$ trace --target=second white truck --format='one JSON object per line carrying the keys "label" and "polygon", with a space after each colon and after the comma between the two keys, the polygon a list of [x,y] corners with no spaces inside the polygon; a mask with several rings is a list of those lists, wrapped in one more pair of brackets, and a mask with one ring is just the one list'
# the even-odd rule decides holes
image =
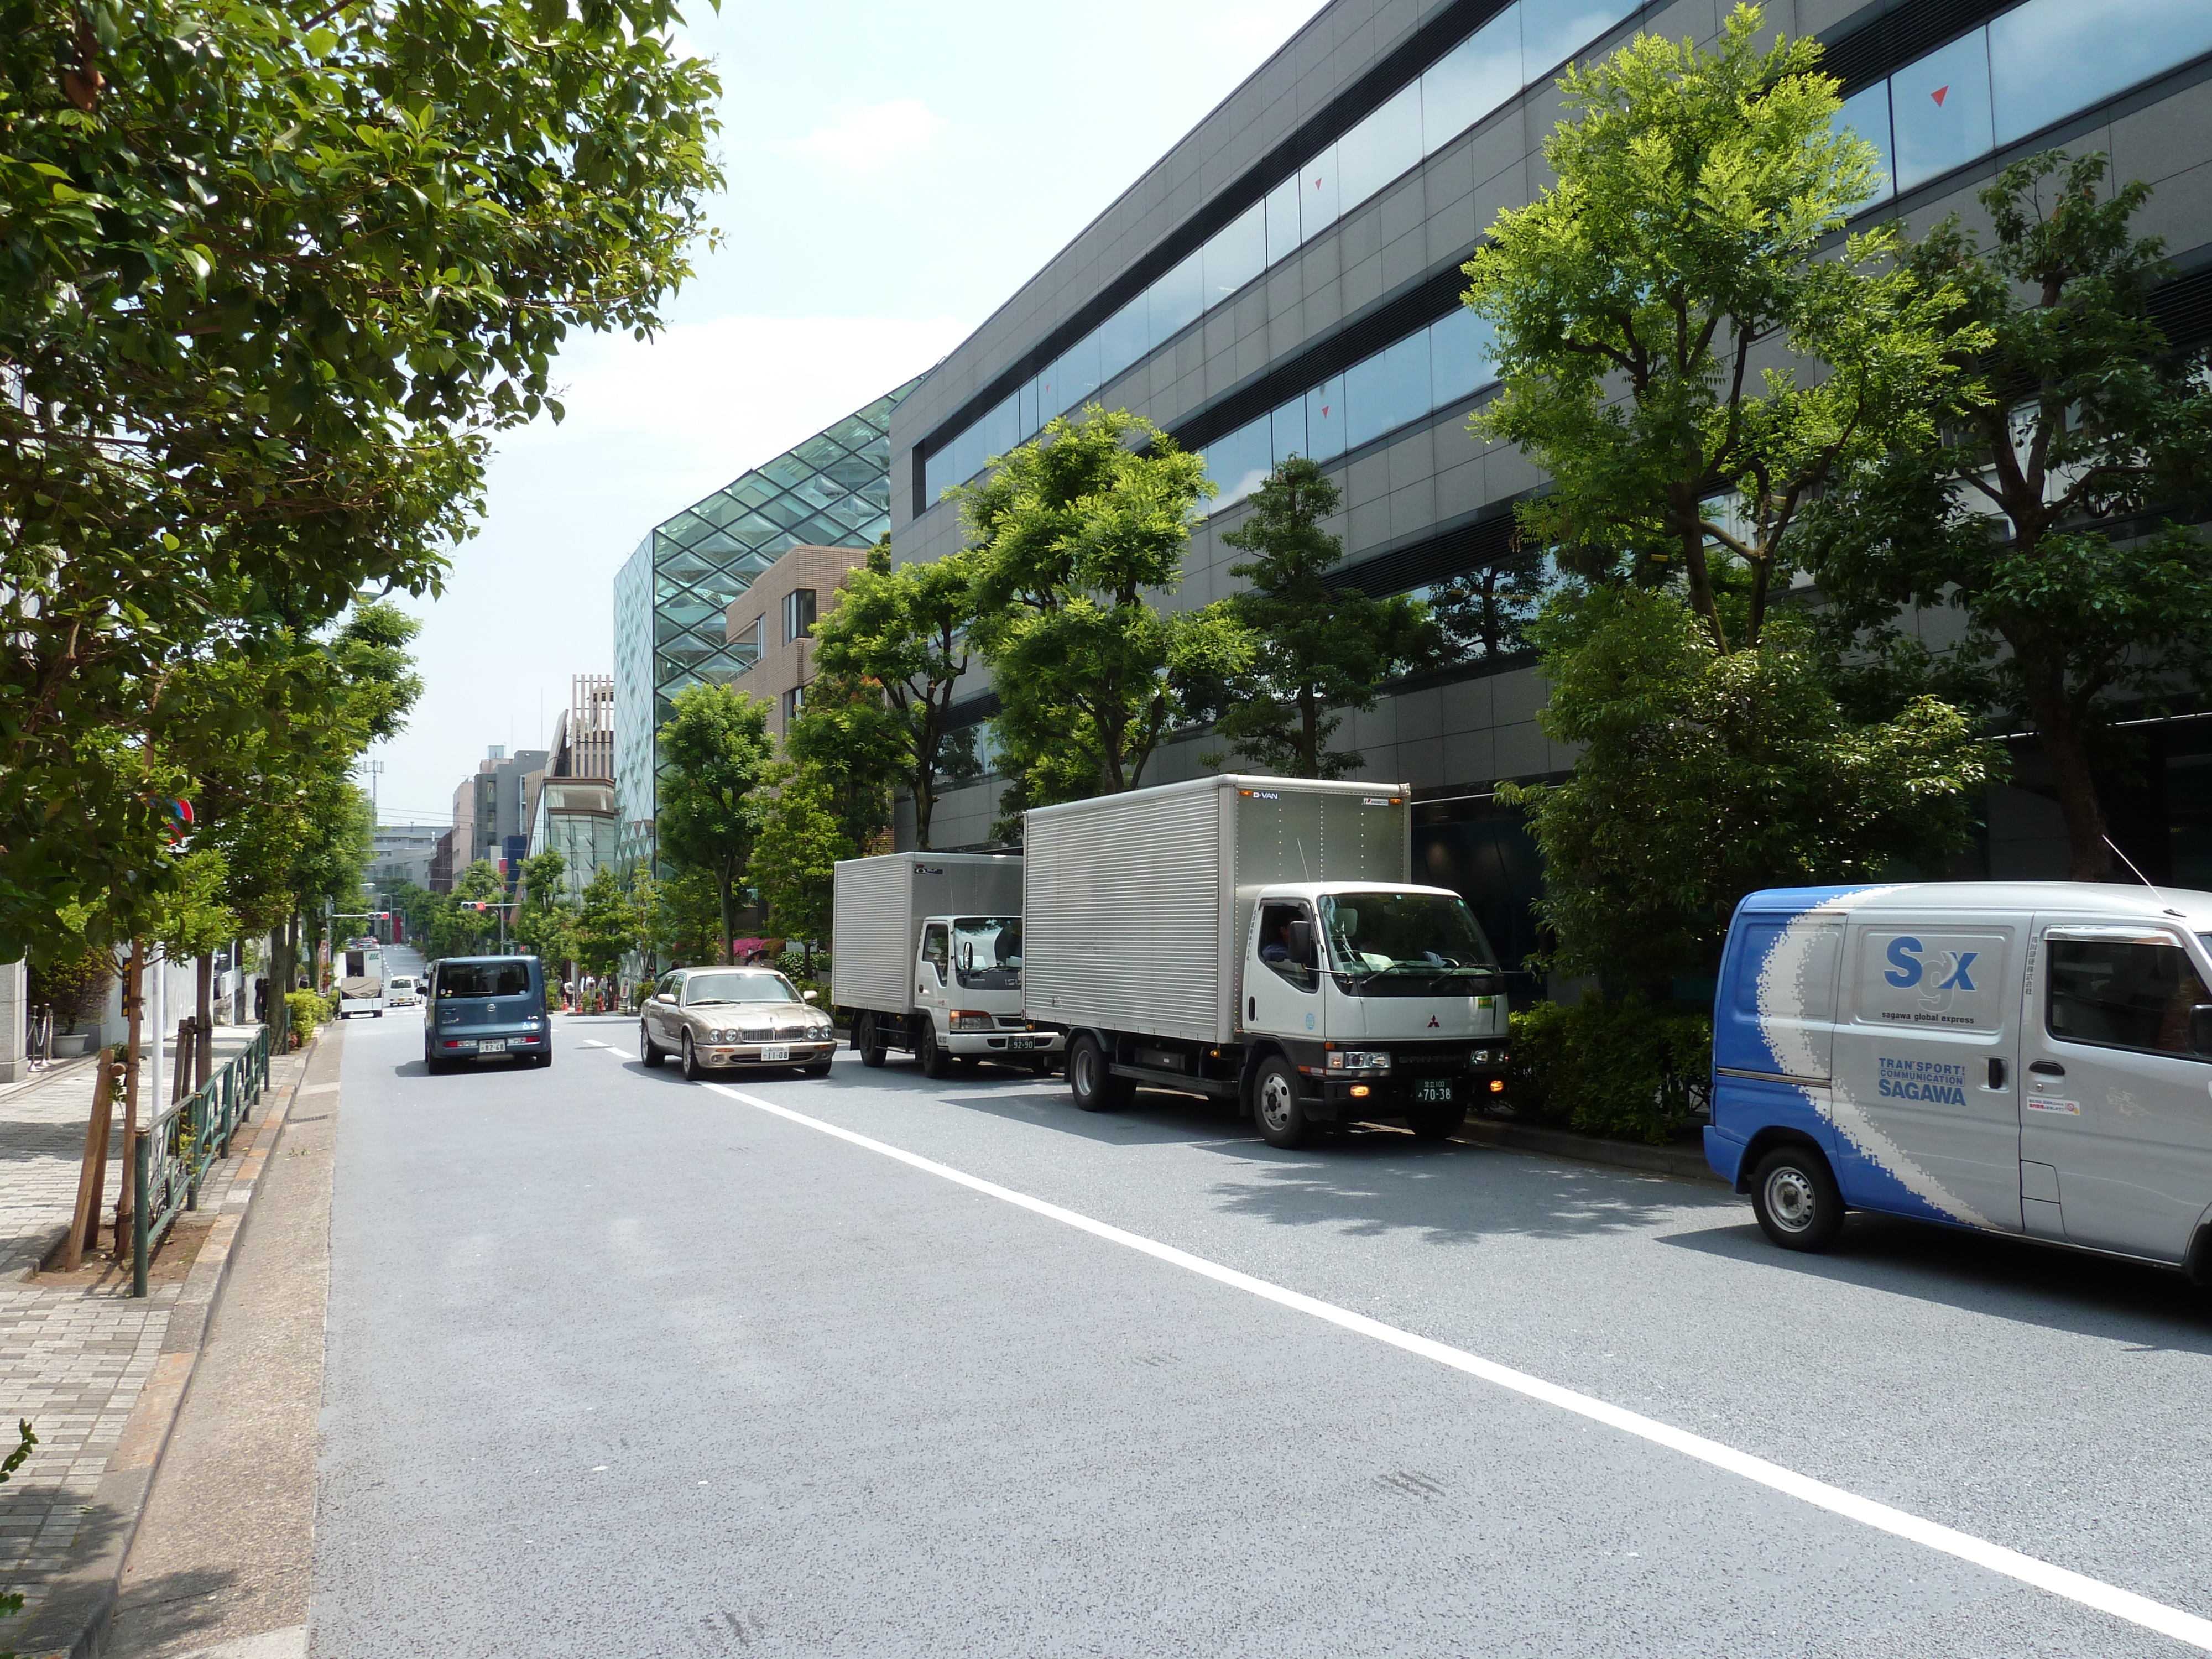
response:
{"label": "second white truck", "polygon": [[991,1059],[1048,1073],[1063,1049],[1060,1033],[1040,1028],[1023,1013],[1022,859],[1013,855],[901,853],[838,862],[835,870],[831,1004],[841,1020],[849,1020],[853,1045],[866,1066],[881,1066],[892,1049],[913,1053],[926,1076],[940,1079],[956,1066]]}
{"label": "second white truck", "polygon": [[1127,1103],[1139,1084],[1221,1097],[1249,1111],[1270,1144],[1294,1147],[1327,1121],[1397,1117],[1424,1137],[1452,1133],[1475,1098],[1501,1089],[1509,1027],[1504,984],[1488,942],[1459,893],[1412,880],[1410,791],[1406,787],[1231,775],[1030,811],[1024,863],[1024,1009],[1032,1020],[1066,1033],[1068,1082],[1077,1106],[1095,1111]]}

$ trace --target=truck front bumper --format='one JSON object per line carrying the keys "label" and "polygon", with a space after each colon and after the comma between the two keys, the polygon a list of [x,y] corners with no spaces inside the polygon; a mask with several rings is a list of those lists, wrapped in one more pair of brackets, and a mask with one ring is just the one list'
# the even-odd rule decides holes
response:
{"label": "truck front bumper", "polygon": [[1060,1031],[1039,1030],[1029,1031],[951,1032],[942,1040],[947,1054],[966,1057],[1000,1057],[1011,1054],[1058,1054],[1065,1050],[1065,1035]]}

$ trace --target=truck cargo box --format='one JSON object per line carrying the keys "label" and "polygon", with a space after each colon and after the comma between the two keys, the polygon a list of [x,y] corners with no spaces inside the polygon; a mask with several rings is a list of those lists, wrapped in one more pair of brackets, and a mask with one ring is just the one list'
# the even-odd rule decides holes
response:
{"label": "truck cargo box", "polygon": [[1237,967],[1256,892],[1274,882],[1411,881],[1411,793],[1406,786],[1226,775],[1031,811],[1027,814],[1024,889],[1025,1010],[1032,1018],[1061,1026],[1117,1030],[1226,1044],[1237,1036]]}
{"label": "truck cargo box", "polygon": [[1018,915],[1022,903],[1022,858],[1011,854],[899,853],[836,864],[831,963],[833,1006],[902,1014],[914,1011],[915,959],[921,923],[927,916]]}

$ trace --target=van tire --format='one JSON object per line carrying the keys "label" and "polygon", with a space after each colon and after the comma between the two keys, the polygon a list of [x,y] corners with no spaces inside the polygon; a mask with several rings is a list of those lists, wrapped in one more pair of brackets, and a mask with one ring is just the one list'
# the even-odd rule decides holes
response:
{"label": "van tire", "polygon": [[1777,1148],[1759,1161],[1750,1182],[1750,1194],[1759,1224],[1771,1241],[1783,1248],[1804,1252],[1823,1252],[1833,1243],[1844,1223],[1844,1206],[1827,1160],[1817,1149],[1802,1143]]}
{"label": "van tire", "polygon": [[1112,1075],[1106,1051],[1097,1037],[1086,1033],[1074,1037],[1068,1046],[1066,1073],[1073,1099],[1079,1109],[1091,1113],[1124,1108],[1133,1098],[1134,1086],[1130,1079]]}
{"label": "van tire", "polygon": [[926,1011],[917,1016],[920,1026],[915,1053],[922,1075],[933,1081],[946,1078],[951,1069],[951,1059],[938,1041],[933,1018]]}
{"label": "van tire", "polygon": [[881,1068],[885,1063],[888,1054],[888,1045],[882,1032],[878,1015],[872,1012],[863,1011],[855,1016],[852,1034],[852,1045],[858,1051],[863,1066],[872,1068]]}
{"label": "van tire", "polygon": [[641,1054],[642,1063],[648,1069],[659,1069],[667,1059],[667,1053],[653,1042],[641,1019]]}
{"label": "van tire", "polygon": [[1314,1122],[1307,1114],[1300,1097],[1298,1072],[1287,1060],[1277,1054],[1262,1061],[1252,1076],[1251,1103],[1254,1119],[1265,1142],[1280,1149],[1295,1149],[1306,1144],[1314,1133]]}

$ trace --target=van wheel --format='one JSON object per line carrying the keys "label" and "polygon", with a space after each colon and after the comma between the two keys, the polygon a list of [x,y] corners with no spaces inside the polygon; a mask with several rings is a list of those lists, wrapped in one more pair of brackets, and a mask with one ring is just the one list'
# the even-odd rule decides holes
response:
{"label": "van wheel", "polygon": [[1117,1109],[1129,1104],[1135,1090],[1130,1079],[1112,1076],[1104,1048],[1096,1037],[1085,1033],[1073,1039],[1067,1052],[1067,1076],[1073,1103],[1082,1110],[1094,1112]]}
{"label": "van wheel", "polygon": [[1291,1150],[1302,1146],[1312,1136],[1313,1126],[1299,1097],[1297,1073],[1289,1062],[1279,1055],[1266,1060],[1258,1069],[1252,1085],[1253,1112],[1263,1139],[1271,1146]]}
{"label": "van wheel", "polygon": [[667,1057],[666,1052],[655,1044],[649,1035],[649,1029],[641,1021],[641,1054],[643,1065],[647,1068],[657,1069],[663,1066]]}
{"label": "van wheel", "polygon": [[918,1015],[920,1031],[916,1051],[917,1060],[924,1076],[933,1080],[943,1079],[951,1071],[951,1058],[939,1043],[933,1018],[925,1012]]}
{"label": "van wheel", "polygon": [[1835,1240],[1844,1222],[1844,1206],[1827,1161],[1816,1149],[1800,1145],[1781,1147],[1759,1161],[1750,1184],[1753,1208],[1760,1226],[1771,1241],[1784,1249],[1808,1252],[1826,1250]]}
{"label": "van wheel", "polygon": [[871,1068],[880,1068],[884,1065],[888,1053],[888,1045],[881,1030],[878,1016],[871,1012],[863,1011],[855,1017],[852,1036],[853,1046],[859,1052],[862,1065]]}

